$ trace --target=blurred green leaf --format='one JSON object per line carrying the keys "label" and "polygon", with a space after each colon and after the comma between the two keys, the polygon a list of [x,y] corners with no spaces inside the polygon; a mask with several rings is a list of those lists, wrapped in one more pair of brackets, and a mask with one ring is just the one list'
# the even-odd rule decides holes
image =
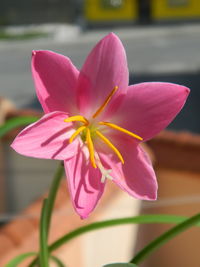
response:
{"label": "blurred green leaf", "polygon": [[33,252],[28,252],[30,253],[26,253],[19,255],[13,259],[7,264],[6,263],[5,267],[15,267],[19,265],[22,261],[29,257],[33,256],[37,256],[37,253]]}
{"label": "blurred green leaf", "polygon": [[[74,230],[70,232],[58,239],[53,243],[49,246],[49,251],[52,251],[58,248],[64,244],[77,237],[85,233],[99,229],[116,226],[118,225],[133,224],[143,224],[164,223],[179,223],[184,221],[188,217],[182,216],[168,215],[160,214],[158,215],[142,215],[133,217],[121,218],[92,223],[81,227]],[[200,223],[195,223],[199,226],[200,226]]]}
{"label": "blurred green leaf", "polygon": [[0,138],[1,138],[5,135],[10,131],[18,127],[28,125],[28,124],[36,122],[38,119],[38,117],[34,116],[23,116],[19,117],[15,117],[8,120],[2,125],[0,127]]}
{"label": "blurred green leaf", "polygon": [[66,267],[66,266],[58,257],[51,255],[50,258],[56,263],[58,267]]}
{"label": "blurred green leaf", "polygon": [[48,34],[46,33],[41,32],[37,31],[31,31],[23,33],[10,33],[4,30],[0,30],[0,40],[10,40],[8,41],[17,40],[23,40],[39,38],[43,37],[43,38],[48,36]]}
{"label": "blurred green leaf", "polygon": [[180,223],[155,239],[151,242],[135,255],[133,259],[129,262],[131,263],[135,263],[137,264],[141,262],[147,257],[148,257],[150,253],[151,253],[176,236],[184,231],[200,222],[200,212],[192,217],[189,218]]}

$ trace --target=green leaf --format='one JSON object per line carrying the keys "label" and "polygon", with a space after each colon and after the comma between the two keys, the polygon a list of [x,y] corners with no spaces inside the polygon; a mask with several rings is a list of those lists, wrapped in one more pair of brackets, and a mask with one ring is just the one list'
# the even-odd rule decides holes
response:
{"label": "green leaf", "polygon": [[19,265],[22,261],[29,257],[33,256],[37,256],[37,253],[35,252],[29,252],[27,253],[26,253],[19,255],[13,259],[7,264],[6,263],[5,267],[15,267]]}
{"label": "green leaf", "polygon": [[8,120],[2,125],[0,127],[0,138],[1,138],[5,135],[10,131],[16,128],[21,126],[28,125],[28,124],[36,122],[38,119],[38,117],[34,116],[22,116],[20,117],[15,117]]}
{"label": "green leaf", "polygon": [[56,197],[57,192],[62,178],[64,173],[64,169],[63,164],[59,164],[59,165],[54,176],[53,181],[50,188],[48,196],[47,209],[47,215],[46,213],[47,219],[46,217],[47,223],[47,234],[48,236],[49,228],[50,226],[52,213]]}
{"label": "green leaf", "polygon": [[[73,239],[88,232],[94,231],[100,229],[116,226],[130,224],[148,224],[167,223],[176,224],[184,221],[188,218],[184,216],[167,215],[162,214],[158,215],[141,215],[139,216],[122,218],[107,220],[99,222],[95,222],[82,227],[78,228],[73,231],[70,232],[58,239],[53,243],[49,246],[49,252],[51,252],[55,250]],[[29,267],[33,267],[36,262],[37,262],[37,258],[36,258]],[[200,225],[197,221],[195,225],[200,226]]]}
{"label": "green leaf", "polygon": [[137,265],[130,263],[115,263],[111,264],[105,265],[102,267],[137,267]]}
{"label": "green leaf", "polygon": [[179,223],[184,221],[184,220],[188,218],[183,216],[167,215],[140,215],[140,216],[121,218],[92,223],[88,225],[78,228],[63,236],[57,240],[49,246],[49,251],[52,251],[58,248],[64,244],[77,237],[87,232],[114,226],[130,224],[142,224],[163,223]]}
{"label": "green leaf", "polygon": [[47,267],[49,266],[48,261],[49,255],[48,251],[47,236],[47,204],[48,200],[46,199],[44,199],[43,204],[41,216],[40,221],[40,248],[39,255],[40,265],[43,267]]}
{"label": "green leaf", "polygon": [[56,263],[58,267],[65,267],[67,266],[63,263],[62,262],[60,259],[55,256],[53,256],[53,255],[49,257]]}
{"label": "green leaf", "polygon": [[161,235],[146,246],[129,262],[131,263],[135,263],[137,264],[141,262],[151,253],[176,236],[189,228],[200,222],[200,213],[199,213],[190,218],[185,220],[181,223],[172,228]]}

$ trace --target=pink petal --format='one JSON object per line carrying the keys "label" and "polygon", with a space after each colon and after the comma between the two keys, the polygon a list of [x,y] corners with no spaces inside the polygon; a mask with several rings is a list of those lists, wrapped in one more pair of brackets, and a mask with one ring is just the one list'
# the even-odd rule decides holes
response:
{"label": "pink petal", "polygon": [[134,85],[129,87],[127,94],[123,102],[112,121],[124,128],[137,134],[142,137],[144,141],[151,138],[165,128],[175,117],[180,111],[184,105],[189,93],[189,88],[179,85],[170,83],[154,82],[150,82],[148,83],[142,83]]}
{"label": "pink petal", "polygon": [[79,73],[76,68],[68,58],[56,53],[49,51],[33,51],[32,62],[32,72],[35,83],[36,91],[39,100],[43,108],[45,113],[56,111],[62,111],[72,113],[74,109],[76,101],[75,100],[77,81]]}
{"label": "pink petal", "polygon": [[155,173],[153,169],[152,164],[148,156],[141,147],[134,144],[130,144],[130,143],[126,141],[118,140],[118,143],[116,143],[116,147],[118,147],[124,159],[125,163],[123,164],[112,154],[100,154],[101,159],[103,159],[104,164],[108,169],[112,169],[112,172],[109,174],[114,178],[113,182],[117,184],[120,188],[132,196],[139,199],[148,200],[155,200],[157,197],[157,183]]}
{"label": "pink petal", "polygon": [[94,169],[88,159],[86,163],[86,157],[82,149],[79,147],[79,152],[76,156],[71,159],[64,161],[68,184],[69,189],[72,201],[74,208],[79,215],[82,219],[87,218],[94,209],[103,193],[105,184],[101,182],[101,175],[99,169]]}
{"label": "pink petal", "polygon": [[117,109],[121,100],[121,95],[126,94],[128,83],[128,72],[126,56],[124,48],[121,42],[118,37],[114,33],[110,33],[97,44],[88,56],[80,72],[78,84],[78,101],[81,113],[87,117],[96,111],[103,103],[109,94],[115,86],[120,87],[112,98],[109,105],[106,109],[106,113],[109,114],[113,112]]}
{"label": "pink petal", "polygon": [[44,115],[41,119],[25,128],[20,134],[16,137],[11,146],[16,152],[23,155],[37,158],[54,159],[62,160],[70,158],[77,153],[77,146],[78,140],[76,140],[70,144],[68,140],[74,131],[71,126],[71,123],[67,123],[63,121],[69,116],[65,113],[61,112],[55,112]]}

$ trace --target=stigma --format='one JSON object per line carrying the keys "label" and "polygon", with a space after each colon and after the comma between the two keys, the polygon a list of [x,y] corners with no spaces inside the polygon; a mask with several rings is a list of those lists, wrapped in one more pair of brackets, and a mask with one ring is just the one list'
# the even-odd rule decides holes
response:
{"label": "stigma", "polygon": [[88,119],[81,115],[72,116],[65,119],[64,121],[67,123],[71,122],[75,123],[76,129],[69,139],[69,143],[73,142],[75,138],[80,137],[83,143],[87,146],[89,153],[89,158],[91,165],[95,168],[99,167],[97,168],[101,171],[102,175],[101,181],[104,182],[106,178],[112,179],[110,172],[113,170],[106,170],[103,166],[101,162],[97,152],[95,151],[94,140],[98,139],[99,140],[109,147],[112,152],[116,155],[123,165],[125,163],[123,156],[115,145],[102,133],[106,126],[114,131],[118,131],[142,142],[143,138],[136,134],[130,131],[110,122],[98,121],[97,117],[102,113],[112,98],[112,97],[118,89],[118,86],[115,86],[100,107],[96,111],[92,116],[91,123]]}

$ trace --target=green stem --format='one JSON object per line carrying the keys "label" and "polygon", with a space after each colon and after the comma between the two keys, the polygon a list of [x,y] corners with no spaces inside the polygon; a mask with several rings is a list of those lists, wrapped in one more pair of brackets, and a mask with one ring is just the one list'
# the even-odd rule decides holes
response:
{"label": "green stem", "polygon": [[[61,162],[58,167],[54,176],[52,183],[50,187],[48,198],[48,200],[46,204],[46,216],[47,234],[47,239],[48,241],[48,236],[51,220],[52,212],[54,205],[56,197],[57,192],[60,184],[60,182],[63,176],[64,172],[63,162],[62,164]],[[29,265],[29,267],[33,267],[37,264],[38,260],[36,257]]]}
{"label": "green stem", "polygon": [[192,226],[200,221],[200,214],[197,214],[172,228],[154,240],[149,244],[142,249],[130,262],[130,263],[134,263],[137,264],[143,261],[148,255],[174,237]]}
{"label": "green stem", "polygon": [[47,206],[48,200],[46,199],[44,199],[43,204],[41,215],[40,224],[40,245],[39,258],[40,266],[44,267],[48,267],[49,265],[48,261],[49,255],[48,257],[49,251],[48,253],[47,236]]}
{"label": "green stem", "polygon": [[158,223],[178,223],[182,222],[187,218],[182,216],[164,215],[142,215],[140,216],[139,216],[123,218],[108,220],[100,222],[95,222],[91,224],[78,228],[75,230],[65,235],[53,243],[49,246],[49,250],[50,252],[58,248],[64,244],[77,237],[87,232],[93,231],[99,229],[115,226],[119,225],[130,224],[137,224]]}
{"label": "green stem", "polygon": [[47,219],[47,234],[49,231],[51,220],[52,212],[54,205],[56,197],[57,192],[60,184],[60,182],[62,178],[64,173],[64,169],[63,164],[59,164],[59,165],[54,176],[53,181],[50,188],[48,197],[47,208],[47,215],[46,213]]}

